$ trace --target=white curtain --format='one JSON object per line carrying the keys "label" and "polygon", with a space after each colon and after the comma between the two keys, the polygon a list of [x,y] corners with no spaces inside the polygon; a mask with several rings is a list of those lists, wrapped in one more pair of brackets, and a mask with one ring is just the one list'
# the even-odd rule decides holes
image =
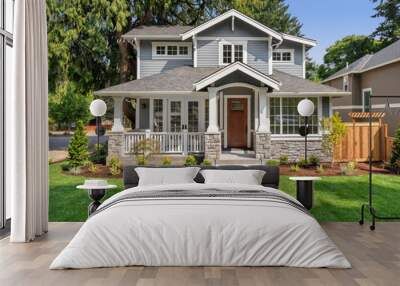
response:
{"label": "white curtain", "polygon": [[48,80],[46,5],[45,0],[17,0],[15,4],[14,58],[15,62],[13,77],[14,93],[11,97],[6,99],[7,108],[6,119],[7,123],[6,132],[7,136],[6,143],[7,154],[6,159],[7,172],[6,177],[6,186],[11,189],[11,233],[10,242],[26,242],[30,241],[46,232],[48,228],[48,99]]}

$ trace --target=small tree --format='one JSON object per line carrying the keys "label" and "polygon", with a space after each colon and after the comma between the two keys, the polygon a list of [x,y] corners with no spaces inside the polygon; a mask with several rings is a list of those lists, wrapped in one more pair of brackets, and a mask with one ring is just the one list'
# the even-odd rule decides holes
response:
{"label": "small tree", "polygon": [[396,132],[394,139],[392,148],[392,152],[390,161],[390,165],[393,171],[394,171],[397,173],[399,173],[400,169],[400,127]]}
{"label": "small tree", "polygon": [[78,167],[84,166],[88,160],[89,156],[88,147],[88,138],[84,130],[84,126],[82,121],[78,121],[76,129],[72,138],[69,143],[68,150],[68,157],[69,165],[74,168],[75,174]]}
{"label": "small tree", "polygon": [[138,165],[145,165],[150,157],[154,154],[160,152],[160,145],[159,141],[148,138],[149,139],[144,139],[139,141],[135,146],[133,152],[136,158]]}
{"label": "small tree", "polygon": [[[321,119],[321,123],[322,129],[325,133],[322,138],[322,147],[325,154],[333,158],[334,151],[334,147],[339,144],[342,139],[347,133],[347,126],[343,123],[339,113],[335,113],[334,115],[328,118]],[[333,164],[333,159],[332,162]]]}

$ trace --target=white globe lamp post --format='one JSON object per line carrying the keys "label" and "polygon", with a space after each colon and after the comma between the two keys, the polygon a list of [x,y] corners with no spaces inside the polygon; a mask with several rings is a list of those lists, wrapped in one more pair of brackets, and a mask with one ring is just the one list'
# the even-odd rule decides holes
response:
{"label": "white globe lamp post", "polygon": [[304,99],[300,101],[297,107],[298,112],[301,116],[305,117],[304,136],[305,136],[305,160],[307,163],[307,145],[308,125],[308,117],[312,115],[314,112],[314,108],[315,108],[314,104],[311,100],[307,99]]}
{"label": "white globe lamp post", "polygon": [[107,106],[105,102],[104,101],[100,99],[95,99],[97,100],[93,100],[90,105],[90,111],[93,116],[96,117],[96,123],[97,143],[97,148],[96,152],[97,154],[97,159],[99,162],[100,158],[99,150],[100,134],[100,118],[105,114],[107,110]]}

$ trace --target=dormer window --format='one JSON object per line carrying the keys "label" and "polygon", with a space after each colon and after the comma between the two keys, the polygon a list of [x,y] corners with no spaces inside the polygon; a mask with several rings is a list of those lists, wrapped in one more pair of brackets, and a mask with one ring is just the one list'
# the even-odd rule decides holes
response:
{"label": "dormer window", "polygon": [[293,63],[294,61],[294,51],[292,50],[276,50],[274,51],[272,56],[273,62],[280,63]]}
{"label": "dormer window", "polygon": [[186,42],[153,42],[152,45],[152,58],[155,59],[191,59],[192,57],[192,43]]}
{"label": "dormer window", "polygon": [[219,51],[220,49],[219,56],[219,64],[222,65],[227,65],[232,63],[238,61],[245,63],[247,62],[246,57],[246,42],[231,42],[221,41],[220,44]]}

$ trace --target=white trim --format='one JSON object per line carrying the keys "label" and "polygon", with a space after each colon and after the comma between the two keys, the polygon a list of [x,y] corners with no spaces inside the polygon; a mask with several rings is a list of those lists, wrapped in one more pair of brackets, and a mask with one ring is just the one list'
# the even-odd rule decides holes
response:
{"label": "white trim", "polygon": [[[164,60],[175,59],[179,60],[188,59],[192,59],[192,43],[190,42],[152,42],[152,59],[166,59]],[[168,55],[168,46],[177,46],[177,55]],[[156,50],[158,46],[164,47],[165,49],[165,55],[157,55]],[[186,55],[180,55],[179,52],[180,47],[187,47],[188,49],[188,54]]]}
{"label": "white trim", "polygon": [[139,40],[135,38],[136,50],[137,50],[136,55],[137,55],[136,60],[137,60],[136,69],[137,75],[137,79],[138,79],[142,78],[140,76],[140,66],[141,62],[140,61],[141,53],[140,44],[140,40]]}
{"label": "white trim", "polygon": [[179,35],[158,35],[152,34],[154,35],[123,35],[122,38],[126,40],[134,39],[147,40],[181,40],[181,36]]}
{"label": "white trim", "polygon": [[222,14],[186,32],[181,34],[182,40],[186,40],[194,35],[199,33],[233,16],[239,19],[269,35],[270,35],[279,40],[283,39],[281,34],[264,25],[245,15],[233,9],[232,9]]}
{"label": "white trim", "polygon": [[332,110],[340,110],[355,109],[362,109],[362,105],[347,105],[343,106],[334,106],[333,105]]}
{"label": "white trim", "polygon": [[[247,41],[228,41],[224,39],[221,39],[218,44],[218,59],[219,66],[226,66],[234,62],[235,52],[234,46],[237,45],[241,45],[243,49],[243,63],[247,64]],[[232,62],[230,63],[223,63],[223,46],[225,45],[230,45],[231,47],[231,58]]]}
{"label": "white trim", "polygon": [[220,79],[236,71],[240,71],[267,85],[276,90],[279,90],[280,82],[277,81],[258,71],[240,62],[236,62],[231,64],[224,68],[214,73],[194,84],[195,90],[198,91]]}
{"label": "white trim", "polygon": [[299,97],[305,97],[309,96],[313,97],[322,96],[350,96],[351,94],[351,92],[344,92],[341,91],[337,92],[275,92],[269,93],[269,96],[276,97],[284,97],[288,96]]}
{"label": "white trim", "polygon": [[101,96],[123,96],[127,97],[134,96],[136,97],[141,96],[146,96],[173,95],[187,95],[206,96],[208,92],[194,91],[165,91],[159,90],[161,91],[100,91],[94,92],[94,95]]}
{"label": "white trim", "polygon": [[301,37],[291,35],[283,33],[281,33],[283,39],[300,43],[308,46],[313,47],[317,45],[317,41],[316,40],[308,39]]}
{"label": "white trim", "polygon": [[372,88],[365,88],[363,89],[362,90],[362,111],[365,112],[365,92],[370,92],[370,97],[372,94]]}
{"label": "white trim", "polygon": [[[294,64],[294,49],[276,49],[272,51],[272,61],[273,63],[282,64]],[[291,55],[291,60],[289,61],[283,61],[282,58],[282,53],[287,53],[288,51]],[[274,60],[273,59],[273,53],[280,53],[281,55],[281,59],[280,61]]]}
{"label": "white trim", "polygon": [[154,98],[150,98],[149,101],[149,128],[153,133],[154,129],[154,102]]}
{"label": "white trim", "polygon": [[133,129],[137,130],[140,129],[140,98],[137,98],[136,101],[135,118],[135,128]]}
{"label": "white trim", "polygon": [[269,37],[268,42],[268,74],[271,75],[272,75],[273,71],[273,64],[272,57],[273,59],[272,55],[273,51],[272,46],[272,39],[273,38]]}
{"label": "white trim", "polygon": [[193,67],[196,68],[198,64],[197,65],[198,58],[197,60],[198,55],[197,46],[197,38],[195,35],[193,38]]}
{"label": "white trim", "polygon": [[246,98],[247,100],[247,148],[251,148],[251,99],[251,95],[225,95],[224,98],[224,148],[228,148],[228,124],[227,113],[228,115],[227,106],[227,102],[229,98]]}
{"label": "white trim", "polygon": [[215,36],[197,36],[195,37],[199,40],[213,40],[218,41],[222,40],[231,41],[268,41],[269,37],[233,37]]}
{"label": "white trim", "polygon": [[302,65],[303,63],[302,71],[303,77],[305,80],[306,76],[306,49],[304,43],[302,46]]}
{"label": "white trim", "polygon": [[[294,134],[271,134],[271,141],[283,141],[281,140],[288,141],[304,141],[304,137],[300,135]],[[322,138],[323,137],[319,134],[311,134],[307,136],[307,140],[310,141],[320,141]]]}

